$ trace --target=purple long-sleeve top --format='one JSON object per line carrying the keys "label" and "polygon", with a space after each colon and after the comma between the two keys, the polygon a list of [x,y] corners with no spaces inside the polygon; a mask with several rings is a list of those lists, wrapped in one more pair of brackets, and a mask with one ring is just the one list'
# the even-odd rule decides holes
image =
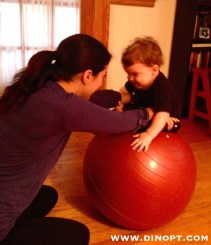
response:
{"label": "purple long-sleeve top", "polygon": [[47,176],[58,160],[62,153],[72,131],[85,131],[95,133],[121,133],[135,130],[147,124],[148,120],[148,114],[145,109],[130,111],[121,113],[108,110],[73,94],[65,92],[57,83],[49,82],[45,87],[34,93],[19,111],[15,114],[0,115],[0,241],[5,237],[14,225],[16,221],[21,214],[30,204],[38,192]]}

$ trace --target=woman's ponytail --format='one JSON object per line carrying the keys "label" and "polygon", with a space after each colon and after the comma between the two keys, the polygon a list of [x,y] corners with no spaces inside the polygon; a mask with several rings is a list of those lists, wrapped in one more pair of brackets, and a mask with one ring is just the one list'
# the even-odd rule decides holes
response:
{"label": "woman's ponytail", "polygon": [[16,73],[13,79],[13,84],[7,87],[4,92],[0,100],[0,112],[5,113],[10,110],[16,111],[20,106],[26,102],[30,95],[45,85],[48,80],[54,80],[54,65],[56,61],[57,56],[55,51],[40,51],[31,57],[26,68],[22,69],[20,72]]}
{"label": "woman's ponytail", "polygon": [[0,112],[5,113],[9,111],[18,109],[26,102],[30,95],[44,86],[48,80],[55,82],[61,80],[66,82],[70,82],[72,77],[79,73],[83,72],[89,69],[96,75],[106,67],[110,61],[111,55],[103,44],[96,39],[88,35],[82,34],[75,34],[61,41],[56,51],[41,51],[32,56],[26,68],[16,74],[13,80],[13,84],[6,89],[3,95],[0,99]]}

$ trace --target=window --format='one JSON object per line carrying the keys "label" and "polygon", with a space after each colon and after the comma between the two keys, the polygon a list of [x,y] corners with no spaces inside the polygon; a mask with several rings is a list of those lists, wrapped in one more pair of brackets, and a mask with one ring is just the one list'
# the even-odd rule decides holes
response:
{"label": "window", "polygon": [[45,49],[52,50],[56,48],[61,40],[68,36],[79,32],[80,28],[80,0],[24,0],[20,1],[16,0],[2,0],[0,3],[0,82],[0,90],[3,90],[10,80],[16,71],[25,66],[32,55],[37,52]]}

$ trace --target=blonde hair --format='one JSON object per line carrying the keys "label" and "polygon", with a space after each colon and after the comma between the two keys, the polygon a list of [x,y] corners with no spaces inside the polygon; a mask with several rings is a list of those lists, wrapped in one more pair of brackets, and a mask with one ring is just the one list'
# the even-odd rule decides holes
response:
{"label": "blonde hair", "polygon": [[140,63],[144,64],[148,66],[158,65],[159,67],[164,64],[163,63],[163,55],[160,47],[155,39],[151,37],[147,36],[146,37],[140,38],[139,37],[134,39],[129,46],[126,47],[123,51],[121,61],[123,65],[123,66],[127,67],[132,65],[136,63]]}

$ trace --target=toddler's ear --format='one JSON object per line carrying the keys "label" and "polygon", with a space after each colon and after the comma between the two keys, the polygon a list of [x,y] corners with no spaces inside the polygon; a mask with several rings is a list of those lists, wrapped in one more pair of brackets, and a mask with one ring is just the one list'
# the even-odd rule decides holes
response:
{"label": "toddler's ear", "polygon": [[153,68],[153,74],[157,75],[159,73],[160,67],[157,65],[153,65],[152,70]]}
{"label": "toddler's ear", "polygon": [[157,65],[153,65],[153,70],[155,71],[159,71],[160,67]]}

